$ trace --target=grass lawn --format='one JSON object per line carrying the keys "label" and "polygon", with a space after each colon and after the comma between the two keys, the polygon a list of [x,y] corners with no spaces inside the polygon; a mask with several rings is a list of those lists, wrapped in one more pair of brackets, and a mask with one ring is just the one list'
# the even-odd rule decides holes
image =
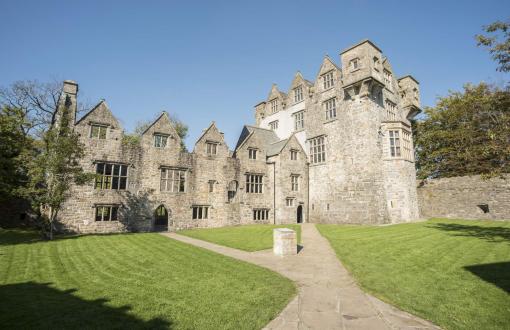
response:
{"label": "grass lawn", "polygon": [[368,226],[317,225],[318,229],[330,242],[343,264],[347,267],[363,288],[374,295],[403,309],[427,319],[447,329],[510,329],[510,222],[446,220],[442,219],[434,219],[426,222],[378,227]]}
{"label": "grass lawn", "polygon": [[50,242],[40,241],[34,233],[0,229],[0,327],[16,329],[35,328],[39,329],[74,328],[136,329],[145,328],[204,329],[260,329],[278,314],[296,293],[296,288],[291,281],[269,270],[229,258],[152,233],[142,234],[97,235],[60,238]]}
{"label": "grass lawn", "polygon": [[273,228],[289,228],[295,230],[297,233],[298,243],[300,242],[301,234],[301,229],[300,225],[291,224],[287,225],[265,225],[248,225],[217,228],[195,229],[179,231],[178,234],[183,235],[202,240],[221,245],[246,251],[255,251],[273,248]]}

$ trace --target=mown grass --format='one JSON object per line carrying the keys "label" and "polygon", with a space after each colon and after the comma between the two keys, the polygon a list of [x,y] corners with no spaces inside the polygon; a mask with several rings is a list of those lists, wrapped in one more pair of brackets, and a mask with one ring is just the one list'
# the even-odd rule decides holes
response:
{"label": "mown grass", "polygon": [[443,219],[434,219],[426,222],[379,227],[367,226],[317,225],[321,234],[328,239],[342,262],[350,271],[363,288],[376,296],[405,310],[427,319],[447,329],[510,329],[510,222],[449,220]]}
{"label": "mown grass", "polygon": [[227,227],[215,228],[195,229],[179,231],[178,234],[183,235],[221,245],[246,251],[255,251],[273,248],[273,229],[278,228],[288,228],[296,231],[298,242],[300,242],[301,236],[301,229],[300,225],[288,224],[290,225],[267,225],[250,225]]}
{"label": "mown grass", "polygon": [[159,328],[188,329],[260,329],[278,314],[295,294],[296,288],[291,281],[269,270],[236,260],[155,234],[96,235],[61,238],[50,242],[40,241],[35,233],[0,229],[0,327],[16,329],[25,328],[49,329],[62,328],[134,329]]}

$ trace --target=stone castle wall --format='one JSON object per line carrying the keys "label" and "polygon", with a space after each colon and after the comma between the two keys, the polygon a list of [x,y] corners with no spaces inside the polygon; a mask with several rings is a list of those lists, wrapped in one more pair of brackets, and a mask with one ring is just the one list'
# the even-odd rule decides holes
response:
{"label": "stone castle wall", "polygon": [[[418,181],[418,197],[421,216],[425,218],[436,217],[453,218],[476,219],[510,220],[510,175],[506,175],[506,179],[496,178],[488,180],[484,180],[479,176],[469,176],[445,178],[422,181]],[[488,208],[484,214],[482,205],[487,205]]]}

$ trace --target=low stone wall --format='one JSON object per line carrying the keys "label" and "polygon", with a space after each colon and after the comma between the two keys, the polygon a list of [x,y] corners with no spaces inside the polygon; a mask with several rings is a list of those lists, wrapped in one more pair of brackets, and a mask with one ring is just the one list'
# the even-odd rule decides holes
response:
{"label": "low stone wall", "polygon": [[499,178],[495,178],[488,180],[484,180],[479,176],[472,176],[456,177],[418,181],[418,198],[421,217],[425,218],[436,217],[453,218],[476,219],[510,220],[510,175],[506,175],[506,179]]}

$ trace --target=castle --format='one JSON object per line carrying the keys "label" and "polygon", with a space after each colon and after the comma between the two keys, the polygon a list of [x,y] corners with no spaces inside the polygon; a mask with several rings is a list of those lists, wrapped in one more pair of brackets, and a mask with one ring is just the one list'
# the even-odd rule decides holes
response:
{"label": "castle", "polygon": [[73,187],[59,215],[59,225],[64,229],[77,232],[104,232],[172,230],[195,227],[216,227],[230,225],[261,223],[279,224],[304,222],[378,224],[413,221],[419,217],[410,119],[420,112],[418,83],[411,75],[396,79],[388,60],[373,42],[366,40],[341,52],[341,68],[325,56],[314,82],[308,81],[298,72],[286,94],[273,85],[266,100],[255,106],[255,126],[245,126],[233,151],[226,145],[223,134],[213,122],[198,139],[192,152],[182,152],[180,139],[167,114],[163,112],[141,135],[139,143],[126,143],[122,128],[103,100],[80,119],[76,120],[78,84],[69,80],[64,82],[60,106],[70,109],[75,132],[79,134],[87,152],[81,163],[86,172],[96,172],[96,179],[88,185]]}

